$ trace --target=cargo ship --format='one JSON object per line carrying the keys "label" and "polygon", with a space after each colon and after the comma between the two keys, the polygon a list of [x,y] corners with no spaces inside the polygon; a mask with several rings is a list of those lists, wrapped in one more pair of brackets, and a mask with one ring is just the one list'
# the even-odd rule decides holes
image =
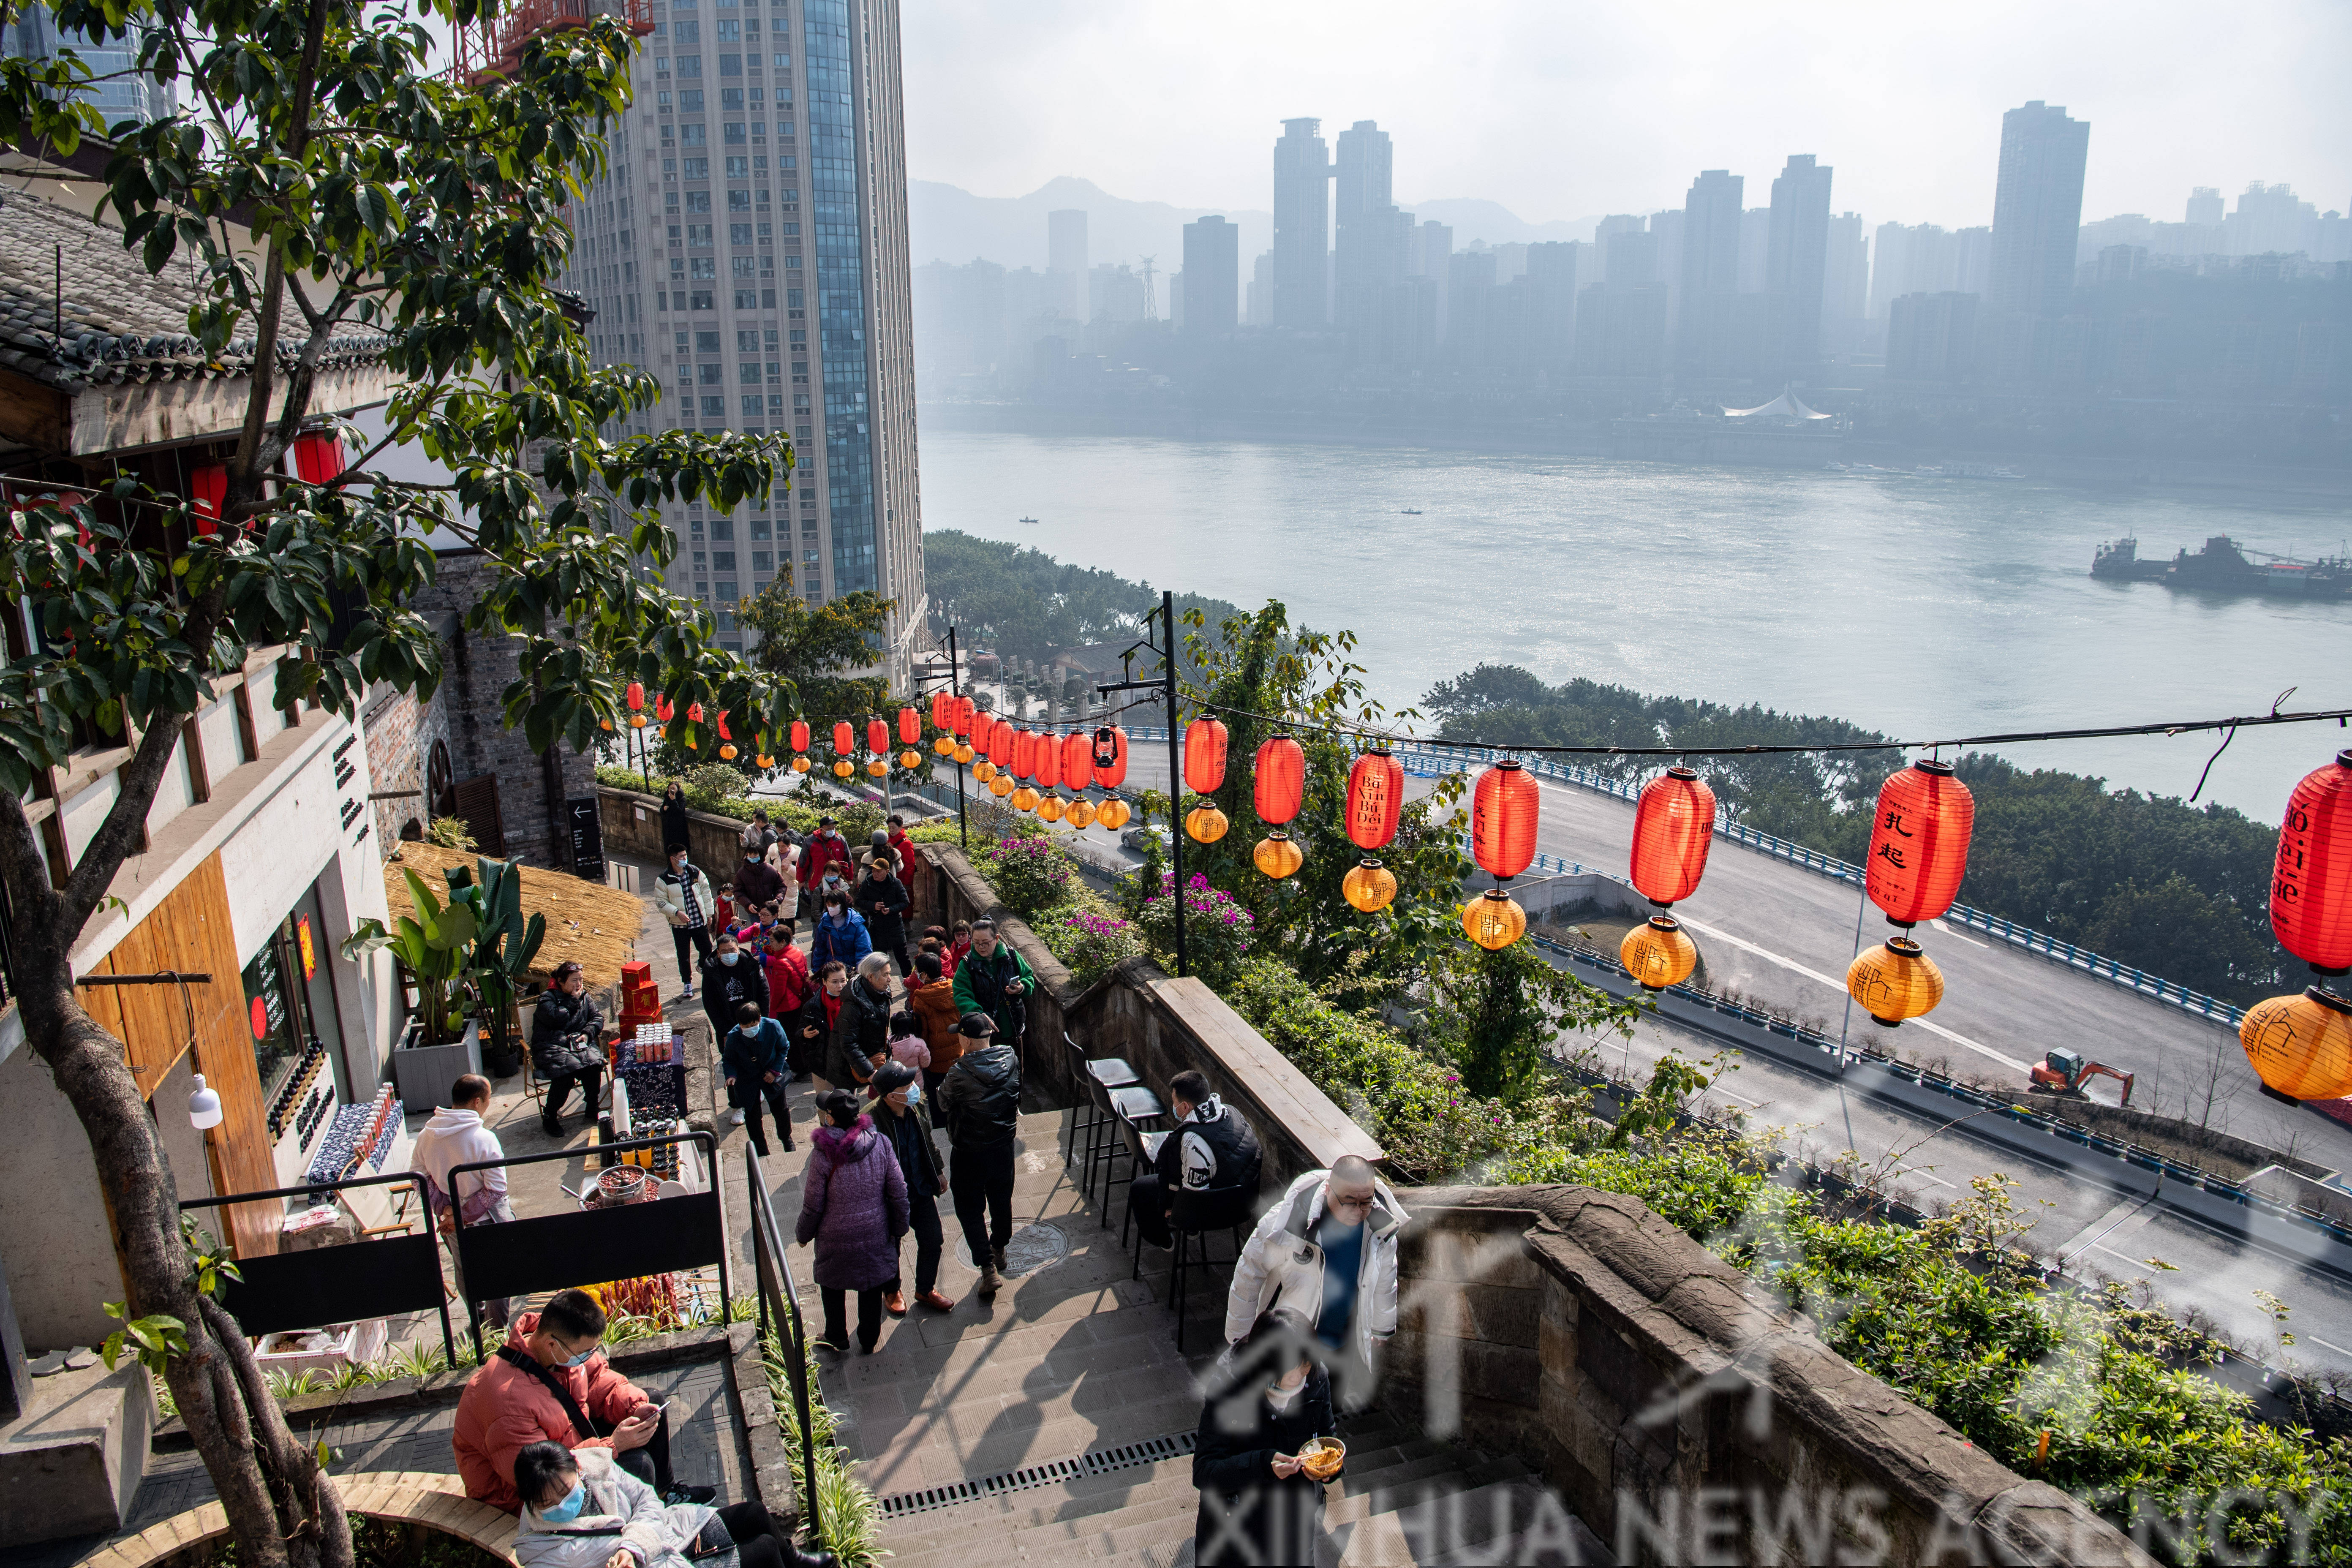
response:
{"label": "cargo ship", "polygon": [[2352,555],[2305,560],[2249,549],[2225,535],[2210,537],[2200,552],[2181,549],[2171,561],[2139,559],[2137,540],[2129,537],[2102,544],[2095,553],[2090,574],[2105,580],[2158,582],[2177,589],[2252,594],[2330,600],[2352,600]]}

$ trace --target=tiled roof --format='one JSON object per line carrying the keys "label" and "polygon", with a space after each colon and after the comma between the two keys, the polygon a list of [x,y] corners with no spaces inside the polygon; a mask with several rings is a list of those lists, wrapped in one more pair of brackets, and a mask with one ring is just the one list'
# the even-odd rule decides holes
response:
{"label": "tiled roof", "polygon": [[[175,259],[161,277],[148,272],[137,252],[123,248],[120,233],[74,211],[26,194],[0,195],[0,366],[74,393],[94,384],[139,384],[246,374],[255,350],[251,339],[233,342],[220,356],[208,356],[187,330],[187,316],[198,295],[189,278],[185,259]],[[337,333],[328,366],[378,359],[390,339],[370,328],[354,327]],[[281,359],[290,359],[301,345],[280,340]],[[62,302],[58,289],[60,249],[63,262]]]}

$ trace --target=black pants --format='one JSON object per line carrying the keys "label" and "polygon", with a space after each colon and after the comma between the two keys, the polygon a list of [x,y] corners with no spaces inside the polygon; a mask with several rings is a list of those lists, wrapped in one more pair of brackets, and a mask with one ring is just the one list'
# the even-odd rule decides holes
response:
{"label": "black pants", "polygon": [[745,1123],[752,1147],[764,1159],[772,1153],[763,1125],[762,1100],[776,1122],[779,1139],[787,1152],[794,1147],[789,1107],[789,1080],[780,1076],[776,1081],[751,1084],[740,1080],[732,1092],[736,1104],[745,1111]]}
{"label": "black pants", "polygon": [[737,1546],[741,1568],[784,1568],[798,1561],[799,1555],[761,1502],[745,1502],[717,1508],[717,1517]]}
{"label": "black pants", "polygon": [[552,1128],[558,1122],[575,1082],[583,1088],[583,1112],[591,1121],[595,1118],[603,1074],[602,1068],[590,1068],[578,1072],[549,1075],[542,1120]]}
{"label": "black pants", "polygon": [[[935,1289],[943,1248],[943,1230],[935,1192],[909,1190],[909,1228],[918,1245],[914,1291],[919,1295]],[[886,1289],[894,1291],[901,1288],[901,1279],[896,1275]]]}
{"label": "black pants", "polygon": [[709,926],[673,927],[674,943],[682,985],[692,986],[696,972],[689,963],[689,950],[698,952],[701,958],[707,961],[714,957],[713,941]]}
{"label": "black pants", "polygon": [[[878,1341],[883,1319],[883,1288],[857,1290],[858,1316],[858,1342],[861,1349],[870,1352]],[[845,1322],[846,1291],[841,1289],[821,1288],[824,1320],[824,1337],[829,1343],[846,1346]]]}
{"label": "black pants", "polygon": [[982,1149],[954,1148],[950,1153],[950,1176],[953,1207],[975,1266],[986,1267],[992,1249],[1008,1245],[1012,1231],[1011,1200],[1014,1183],[1014,1143],[1008,1142],[1001,1146]]}
{"label": "black pants", "polygon": [[615,1457],[615,1463],[639,1479],[652,1486],[657,1493],[667,1495],[673,1484],[670,1456],[670,1431],[667,1416],[665,1411],[649,1443],[639,1447],[620,1452]]}
{"label": "black pants", "polygon": [[1172,1227],[1167,1214],[1169,1200],[1160,1179],[1157,1174],[1137,1175],[1132,1181],[1129,1201],[1129,1209],[1144,1241],[1165,1251],[1173,1246]]}

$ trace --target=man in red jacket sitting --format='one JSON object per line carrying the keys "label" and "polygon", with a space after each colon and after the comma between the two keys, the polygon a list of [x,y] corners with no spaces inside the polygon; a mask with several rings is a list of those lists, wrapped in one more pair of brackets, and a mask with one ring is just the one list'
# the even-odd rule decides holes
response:
{"label": "man in red jacket sitting", "polygon": [[519,1315],[510,1327],[507,1342],[473,1373],[462,1393],[456,1415],[454,1443],[457,1466],[467,1496],[516,1514],[522,1505],[512,1483],[515,1457],[535,1441],[554,1441],[567,1448],[599,1447],[615,1450],[615,1463],[655,1488],[667,1502],[710,1502],[716,1489],[675,1485],[670,1473],[668,1418],[641,1391],[613,1369],[598,1345],[606,1324],[604,1311],[585,1290],[566,1289],[554,1296],[540,1312]]}

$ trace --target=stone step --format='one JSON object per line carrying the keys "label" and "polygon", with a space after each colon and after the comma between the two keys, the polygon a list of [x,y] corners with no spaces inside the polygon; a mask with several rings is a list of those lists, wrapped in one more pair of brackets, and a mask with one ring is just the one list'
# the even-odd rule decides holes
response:
{"label": "stone step", "polygon": [[1453,1488],[1464,1472],[1464,1456],[1457,1450],[1402,1457],[1360,1469],[1351,1458],[1326,1512],[1332,1524],[1402,1506],[1410,1500]]}
{"label": "stone step", "polygon": [[[1441,1562],[1465,1568],[1478,1563],[1570,1562],[1585,1542],[1575,1540],[1571,1514],[1549,1487],[1515,1479],[1428,1492],[1358,1519],[1326,1521],[1335,1555],[1318,1568],[1424,1568]],[[1540,1553],[1538,1559],[1496,1555],[1496,1544],[1517,1537],[1538,1547],[1553,1539],[1564,1545]]]}

